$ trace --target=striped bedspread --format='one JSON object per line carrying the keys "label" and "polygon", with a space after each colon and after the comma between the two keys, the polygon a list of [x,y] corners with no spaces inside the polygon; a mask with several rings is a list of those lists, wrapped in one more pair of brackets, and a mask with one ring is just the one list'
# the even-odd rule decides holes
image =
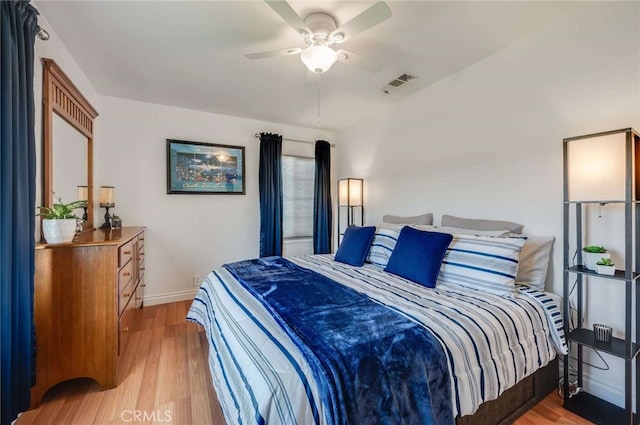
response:
{"label": "striped bedspread", "polygon": [[[427,328],[443,347],[449,368],[453,410],[455,415],[472,414],[482,402],[494,399],[507,389],[553,360],[557,352],[566,352],[558,306],[544,293],[520,286],[515,297],[504,297],[471,290],[452,284],[439,284],[436,289],[429,289],[385,272],[374,264],[358,268],[332,261],[331,255],[317,255],[289,259],[299,266],[315,271],[363,294]],[[188,314],[188,319],[205,327],[210,345],[209,363],[216,390],[227,424],[264,423],[303,424],[326,423],[324,407],[311,368],[300,351],[261,304],[241,286],[225,268],[211,273],[201,287]]]}

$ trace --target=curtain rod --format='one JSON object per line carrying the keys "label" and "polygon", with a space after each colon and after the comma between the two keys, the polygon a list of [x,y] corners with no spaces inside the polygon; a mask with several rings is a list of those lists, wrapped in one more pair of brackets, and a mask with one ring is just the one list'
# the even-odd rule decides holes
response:
{"label": "curtain rod", "polygon": [[[315,145],[315,143],[316,142],[297,139],[285,138],[283,136],[283,140],[300,143],[313,144]],[[260,138],[260,134],[256,132],[255,137],[259,139]],[[333,148],[335,148],[336,145],[334,144],[329,145]]]}
{"label": "curtain rod", "polygon": [[38,26],[37,28],[38,32],[36,34],[37,37],[42,40],[45,41],[49,40],[50,36],[48,32],[44,29],[42,27]]}

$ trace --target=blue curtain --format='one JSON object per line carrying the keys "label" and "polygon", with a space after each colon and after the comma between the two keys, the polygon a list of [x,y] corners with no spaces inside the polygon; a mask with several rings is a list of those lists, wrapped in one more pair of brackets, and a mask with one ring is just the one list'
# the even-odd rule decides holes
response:
{"label": "blue curtain", "polygon": [[330,145],[327,141],[317,140],[315,147],[315,174],[314,197],[314,227],[313,232],[314,254],[325,254],[331,252],[332,220],[332,214],[330,174]]}
{"label": "blue curtain", "polygon": [[34,66],[34,47],[37,28],[37,12],[27,1],[0,1],[1,12],[0,61],[1,77],[0,90],[0,300],[1,368],[0,372],[1,388],[1,425],[9,424],[20,412],[28,409],[30,404],[30,388],[35,382],[35,335],[33,315],[35,207],[35,196],[36,156],[34,127],[35,119],[33,86]]}
{"label": "blue curtain", "polygon": [[282,256],[283,231],[283,193],[282,170],[282,135],[268,133],[260,133],[259,185],[260,209],[260,257],[273,256]]}

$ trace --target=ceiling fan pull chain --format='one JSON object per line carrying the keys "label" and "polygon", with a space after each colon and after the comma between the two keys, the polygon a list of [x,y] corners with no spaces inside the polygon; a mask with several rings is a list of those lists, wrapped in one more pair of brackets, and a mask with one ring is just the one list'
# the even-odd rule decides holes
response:
{"label": "ceiling fan pull chain", "polygon": [[320,86],[320,82],[319,79],[316,83],[317,93],[317,127],[320,128]]}

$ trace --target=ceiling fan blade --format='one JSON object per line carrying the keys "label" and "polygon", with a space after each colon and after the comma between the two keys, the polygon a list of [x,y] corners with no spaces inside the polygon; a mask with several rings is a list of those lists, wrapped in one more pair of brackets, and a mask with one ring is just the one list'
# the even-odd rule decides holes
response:
{"label": "ceiling fan blade", "polygon": [[269,51],[244,54],[249,59],[259,59],[273,57],[288,55],[298,54],[302,52],[302,48],[286,48],[284,49],[280,49]]}
{"label": "ceiling fan blade", "polygon": [[390,8],[382,1],[378,2],[338,28],[330,34],[330,38],[336,43],[341,43],[362,32],[382,22],[391,17],[392,14]]}
{"label": "ceiling fan blade", "polygon": [[306,38],[312,36],[312,31],[304,21],[291,7],[285,0],[265,0],[266,3],[292,27],[301,35]]}
{"label": "ceiling fan blade", "polygon": [[337,60],[344,63],[356,66],[362,69],[369,71],[373,73],[378,73],[383,67],[383,65],[379,63],[366,58],[362,56],[346,50],[341,49],[336,51],[337,55]]}

